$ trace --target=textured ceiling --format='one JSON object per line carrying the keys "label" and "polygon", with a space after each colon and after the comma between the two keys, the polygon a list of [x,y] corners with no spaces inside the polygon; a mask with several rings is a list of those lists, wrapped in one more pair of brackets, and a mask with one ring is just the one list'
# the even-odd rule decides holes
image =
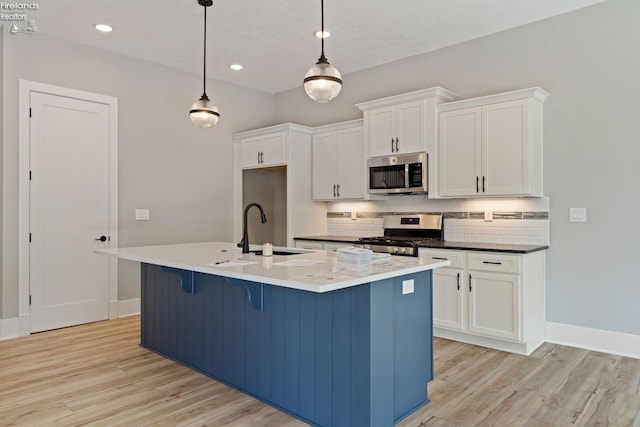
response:
{"label": "textured ceiling", "polygon": [[[325,50],[327,58],[344,74],[426,52],[595,4],[604,0],[328,0],[325,4],[325,28],[331,31],[331,37],[326,40]],[[305,72],[315,63],[320,53],[320,40],[313,35],[320,27],[320,0],[215,0],[208,10],[208,50],[207,73],[208,77],[272,93],[300,86]],[[38,33],[28,37],[52,36],[81,43],[198,74],[202,74],[202,50],[203,8],[194,0],[42,0],[37,11],[27,11],[29,18],[37,19]],[[98,33],[92,26],[100,21],[114,26],[114,32],[107,34]],[[246,67],[238,73],[227,67],[237,61]]]}

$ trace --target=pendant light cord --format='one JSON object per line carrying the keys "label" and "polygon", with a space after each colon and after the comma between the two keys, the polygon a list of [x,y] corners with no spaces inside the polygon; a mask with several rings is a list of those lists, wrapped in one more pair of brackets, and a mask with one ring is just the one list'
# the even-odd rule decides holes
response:
{"label": "pendant light cord", "polygon": [[206,94],[206,47],[207,39],[206,35],[207,23],[207,6],[204,6],[204,37],[203,60],[203,94],[201,99],[208,99],[208,98]]}
{"label": "pendant light cord", "polygon": [[321,56],[319,60],[320,61],[327,62],[324,52],[324,41],[325,37],[324,24],[324,13],[323,0],[321,0]]}

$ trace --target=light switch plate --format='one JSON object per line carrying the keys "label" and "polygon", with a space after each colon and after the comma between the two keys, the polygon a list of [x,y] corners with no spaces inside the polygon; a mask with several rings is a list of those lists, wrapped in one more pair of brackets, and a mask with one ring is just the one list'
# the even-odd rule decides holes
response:
{"label": "light switch plate", "polygon": [[402,293],[403,295],[408,294],[410,294],[414,292],[414,282],[413,278],[408,280],[403,280],[402,285]]}
{"label": "light switch plate", "polygon": [[587,222],[586,213],[586,208],[570,208],[570,222]]}
{"label": "light switch plate", "polygon": [[135,219],[137,220],[141,220],[145,221],[150,219],[150,213],[149,209],[135,209]]}

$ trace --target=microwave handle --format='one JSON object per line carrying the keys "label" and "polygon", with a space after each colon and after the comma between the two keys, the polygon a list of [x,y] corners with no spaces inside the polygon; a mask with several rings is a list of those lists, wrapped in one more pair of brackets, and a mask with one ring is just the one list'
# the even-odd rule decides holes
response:
{"label": "microwave handle", "polygon": [[406,163],[405,166],[405,177],[404,184],[405,188],[409,187],[410,185],[410,180],[409,182],[410,177],[409,170],[410,163]]}

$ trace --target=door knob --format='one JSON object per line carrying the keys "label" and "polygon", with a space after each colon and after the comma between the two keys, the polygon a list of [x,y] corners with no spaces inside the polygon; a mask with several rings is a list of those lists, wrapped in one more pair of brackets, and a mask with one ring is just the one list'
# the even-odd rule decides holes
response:
{"label": "door knob", "polygon": [[97,238],[93,240],[103,242],[107,241],[107,237],[103,235],[98,238]]}

